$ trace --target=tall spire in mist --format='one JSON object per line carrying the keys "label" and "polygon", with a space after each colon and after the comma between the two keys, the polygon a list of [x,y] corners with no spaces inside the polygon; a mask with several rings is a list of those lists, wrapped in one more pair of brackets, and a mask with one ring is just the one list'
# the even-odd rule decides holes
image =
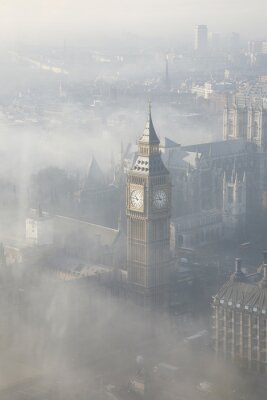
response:
{"label": "tall spire in mist", "polygon": [[148,106],[148,116],[144,131],[142,137],[140,138],[139,143],[148,144],[158,144],[161,142],[160,141],[157,135],[153,124],[151,110],[151,102],[149,99]]}

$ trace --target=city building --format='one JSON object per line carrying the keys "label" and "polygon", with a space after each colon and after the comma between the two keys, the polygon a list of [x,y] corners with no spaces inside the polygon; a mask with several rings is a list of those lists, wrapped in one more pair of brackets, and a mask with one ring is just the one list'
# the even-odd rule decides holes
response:
{"label": "city building", "polygon": [[43,212],[40,206],[38,210],[32,210],[31,214],[26,220],[26,238],[27,242],[31,245],[40,245],[38,246],[47,245],[53,245],[53,237],[54,233],[53,224],[53,219],[47,212]]}
{"label": "city building", "polygon": [[200,52],[204,52],[207,51],[208,47],[208,29],[206,25],[197,25],[195,28],[195,34],[194,45],[194,49]]}
{"label": "city building", "polygon": [[120,209],[120,196],[119,188],[112,182],[110,183],[94,157],[93,156],[89,166],[87,175],[80,189],[74,194],[76,213],[81,216],[81,218],[93,223],[103,225],[107,225],[111,227],[117,227],[118,216]]}
{"label": "city building", "polygon": [[230,49],[233,54],[237,53],[240,49],[240,35],[236,32],[232,32],[230,38]]}
{"label": "city building", "polygon": [[198,97],[202,98],[206,100],[213,100],[215,101],[218,96],[224,97],[228,94],[234,91],[235,89],[235,85],[231,82],[224,82],[226,81],[218,82],[212,82],[208,81],[203,84],[193,84],[191,88],[191,93],[196,95],[196,97]]}
{"label": "city building", "polygon": [[267,54],[267,41],[249,41],[248,44],[248,51],[251,55],[255,56],[259,54]]}
{"label": "city building", "polygon": [[127,224],[127,259],[128,281],[129,285],[137,300],[141,301],[145,304],[162,304],[167,302],[168,289],[170,274],[171,259],[170,258],[170,228],[171,206],[171,185],[170,174],[162,160],[159,146],[160,142],[153,125],[151,114],[151,110],[149,110],[148,119],[143,134],[138,143],[138,152],[131,168],[128,173],[127,180],[127,198],[126,202]]}
{"label": "city building", "polygon": [[267,252],[264,252],[264,259],[263,263],[255,273],[246,276],[242,271],[240,259],[236,259],[235,271],[230,278],[219,290],[213,300],[213,341],[215,350],[217,355],[236,361],[242,366],[260,372],[267,373]]}
{"label": "city building", "polygon": [[125,257],[122,244],[125,239],[121,229],[113,229],[109,227],[90,223],[86,221],[59,215],[51,215],[41,210],[31,209],[29,215],[26,220],[26,242],[23,247],[33,247],[43,249],[50,246],[51,253],[54,253],[53,249],[58,249],[61,253],[70,257],[92,263],[97,263],[100,265],[107,265],[111,267],[116,266],[121,266]]}
{"label": "city building", "polygon": [[250,97],[250,99],[245,96],[239,96],[234,99],[233,104],[226,104],[224,111],[224,115],[223,136],[225,140],[242,138],[249,142],[255,143],[260,149],[265,150],[267,146],[267,108],[263,99],[258,98],[258,99]]}
{"label": "city building", "polygon": [[197,246],[208,244],[212,242],[216,242],[224,238],[224,227],[222,214],[219,210],[216,209],[212,210],[204,210],[198,213],[182,216],[172,220],[171,225],[171,247],[174,252],[179,248],[183,247],[186,248],[193,248]]}
{"label": "city building", "polygon": [[234,237],[237,233],[244,230],[247,222],[256,216],[260,209],[261,195],[258,156],[256,145],[241,139],[233,141],[229,140],[185,146],[181,146],[166,138],[162,145],[162,156],[165,164],[171,173],[173,186],[172,195],[172,225],[173,243],[191,247],[197,246],[211,241]]}

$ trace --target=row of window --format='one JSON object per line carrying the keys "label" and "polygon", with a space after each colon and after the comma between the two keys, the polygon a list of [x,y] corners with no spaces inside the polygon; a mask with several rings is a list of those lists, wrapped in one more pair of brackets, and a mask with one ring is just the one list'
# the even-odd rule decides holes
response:
{"label": "row of window", "polygon": [[130,219],[132,220],[128,226],[128,234],[130,238],[140,240],[145,240],[146,236],[146,231],[145,233],[146,228],[145,221],[143,220]]}

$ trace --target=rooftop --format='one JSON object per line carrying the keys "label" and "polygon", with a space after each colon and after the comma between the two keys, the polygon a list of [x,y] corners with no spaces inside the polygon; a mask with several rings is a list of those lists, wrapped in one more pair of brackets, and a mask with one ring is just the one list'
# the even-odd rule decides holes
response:
{"label": "rooftop", "polygon": [[199,144],[186,146],[182,146],[182,150],[190,152],[198,152],[206,156],[213,158],[218,158],[227,156],[231,156],[237,154],[245,154],[249,152],[254,150],[255,146],[254,144],[241,139],[235,139],[233,140],[227,140],[208,143]]}
{"label": "rooftop", "polygon": [[241,259],[236,259],[236,268],[235,273],[231,275],[229,281],[224,284],[214,298],[214,303],[236,308],[242,310],[264,313],[265,315],[267,312],[267,253],[265,252],[263,265],[258,269],[261,272],[253,275],[253,280],[251,281],[249,276],[246,276],[241,269]]}
{"label": "rooftop", "polygon": [[150,144],[148,145],[157,144],[161,143],[156,133],[153,123],[151,113],[151,106],[149,103],[149,110],[148,117],[142,137],[139,139],[139,143],[142,144]]}

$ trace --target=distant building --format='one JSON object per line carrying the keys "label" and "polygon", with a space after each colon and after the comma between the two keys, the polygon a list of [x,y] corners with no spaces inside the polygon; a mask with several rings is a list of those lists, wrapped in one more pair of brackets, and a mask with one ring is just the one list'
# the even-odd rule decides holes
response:
{"label": "distant building", "polygon": [[240,45],[240,35],[238,33],[234,32],[232,32],[230,38],[230,49],[233,54],[237,53],[239,51]]}
{"label": "distant building", "polygon": [[251,41],[249,42],[248,43],[248,52],[253,55],[263,54],[267,54],[267,41]]}
{"label": "distant building", "polygon": [[165,65],[165,82],[166,88],[169,88],[170,84],[169,68],[169,62],[168,55],[166,56]]}
{"label": "distant building", "polygon": [[219,33],[213,32],[208,32],[208,41],[210,49],[211,49],[216,52],[219,52],[221,49],[221,37]]}
{"label": "distant building", "polygon": [[37,248],[50,247],[52,255],[57,250],[69,257],[79,259],[86,263],[91,263],[113,267],[122,265],[125,258],[125,253],[123,243],[124,237],[123,232],[119,229],[114,229],[104,226],[94,224],[73,218],[57,215],[52,216],[41,210],[32,209],[29,216],[26,220],[26,242],[24,246],[29,247],[33,246]]}
{"label": "distant building", "polygon": [[205,99],[205,100],[209,100],[214,98],[219,95],[230,93],[234,90],[235,90],[235,86],[233,83],[229,82],[206,82],[203,84],[193,84],[191,89],[191,93],[196,95],[197,97],[201,97]]}
{"label": "distant building", "polygon": [[61,216],[54,216],[54,245],[58,248],[63,249],[68,255],[79,257],[92,262],[104,265],[117,266],[121,264],[121,258],[124,254],[123,247],[121,241],[123,235],[120,229],[114,229],[104,226],[94,224],[72,218]]}
{"label": "distant building", "polygon": [[246,224],[247,204],[247,194],[246,179],[246,175],[245,171],[239,171],[234,167],[230,177],[225,172],[223,179],[223,214],[224,230],[225,236],[229,237],[236,227],[239,227],[239,229],[244,229]]}
{"label": "distant building", "polygon": [[267,251],[264,254],[264,261],[257,273],[247,276],[242,272],[240,259],[236,259],[236,267],[235,272],[231,277],[229,281],[222,286],[213,301],[213,333],[214,347],[217,355],[236,361],[242,365],[256,371],[267,373]]}
{"label": "distant building", "polygon": [[166,138],[162,148],[162,156],[165,164],[171,173],[173,186],[172,194],[172,225],[176,245],[180,243],[190,247],[222,238],[231,237],[238,231],[244,229],[245,222],[249,216],[255,216],[260,209],[261,187],[259,176],[259,165],[256,145],[240,139],[234,141],[230,140],[186,146],[180,146]]}
{"label": "distant building", "polygon": [[194,49],[200,52],[204,52],[207,51],[208,47],[208,29],[206,25],[197,25],[195,28],[194,48]]}
{"label": "distant building", "polygon": [[53,237],[54,233],[53,226],[53,219],[48,213],[42,211],[41,207],[37,210],[32,210],[31,214],[26,220],[26,239],[29,245],[35,245],[39,246],[46,245],[53,245]]}
{"label": "distant building", "polygon": [[242,138],[257,145],[261,149],[267,149],[267,108],[263,100],[256,101],[247,101],[245,97],[243,102],[239,101],[239,98],[234,100],[233,104],[226,104],[224,111],[224,115],[223,136],[225,140]]}
{"label": "distant building", "polygon": [[252,41],[248,42],[248,54],[250,58],[250,62],[252,66],[264,71],[266,70],[267,60],[267,41]]}
{"label": "distant building", "polygon": [[208,100],[214,92],[214,86],[211,82],[207,82],[202,85],[197,84],[193,84],[191,89],[191,93],[196,95],[197,97],[201,97],[205,99],[206,100]]}
{"label": "distant building", "polygon": [[214,210],[202,211],[201,212],[183,216],[172,220],[171,225],[171,239],[172,249],[175,253],[175,251],[178,247],[193,248],[196,246],[203,245],[210,243],[214,241],[218,241],[222,239],[224,235],[224,230],[222,213],[218,210]]}
{"label": "distant building", "polygon": [[119,188],[113,183],[108,183],[105,175],[94,157],[93,156],[90,164],[87,175],[80,190],[74,194],[75,200],[76,213],[81,216],[81,218],[93,223],[103,225],[107,225],[111,227],[117,227],[118,217],[120,210],[120,197]]}

